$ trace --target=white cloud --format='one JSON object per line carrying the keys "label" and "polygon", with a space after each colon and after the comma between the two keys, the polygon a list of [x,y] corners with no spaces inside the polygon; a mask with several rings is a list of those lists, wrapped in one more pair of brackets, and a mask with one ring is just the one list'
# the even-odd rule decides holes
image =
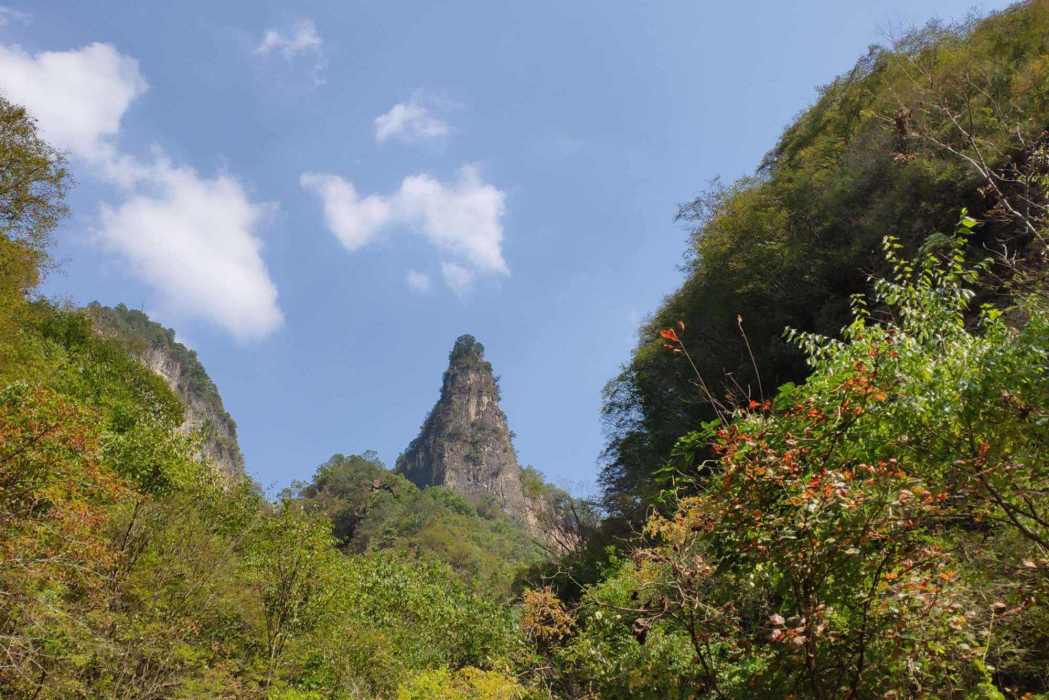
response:
{"label": "white cloud", "polygon": [[388,111],[375,119],[375,139],[380,144],[391,138],[407,143],[445,138],[449,132],[449,126],[418,101],[418,97],[414,97],[407,103],[397,103]]}
{"label": "white cloud", "polygon": [[505,193],[493,186],[482,181],[476,167],[468,165],[460,169],[458,181],[447,185],[426,174],[415,175],[405,178],[395,198],[396,206],[406,220],[420,222],[423,233],[440,249],[463,257],[481,271],[508,274],[509,270],[501,252],[503,233],[501,220],[505,212]]}
{"label": "white cloud", "polygon": [[[374,194],[361,198],[351,183],[336,175],[307,173],[301,175],[300,184],[304,189],[315,192],[322,200],[326,225],[350,251],[354,251],[373,240],[386,229],[401,226],[409,227],[425,237],[446,257],[457,258],[456,269],[443,275],[451,287],[468,285],[473,280],[473,273],[510,274],[501,250],[503,235],[502,218],[506,212],[504,192],[482,180],[475,165],[462,167],[455,182],[444,183],[427,174],[405,177],[396,193],[388,196]],[[459,270],[470,271],[469,278]]]}
{"label": "white cloud", "polygon": [[428,292],[431,287],[431,281],[429,275],[412,269],[407,272],[406,278],[406,282],[411,289],[420,292]]}
{"label": "white cloud", "polygon": [[254,233],[268,206],[251,202],[238,181],[226,174],[206,179],[190,168],[180,168],[161,163],[154,167],[149,187],[131,194],[126,201],[114,208],[103,206],[100,234],[104,244],[123,255],[131,264],[133,273],[158,291],[162,307],[177,314],[187,314],[207,319],[227,329],[240,340],[263,338],[282,324],[283,317],[277,303],[277,293],[260,254],[261,243]]}
{"label": "white cloud", "polygon": [[474,278],[474,272],[462,265],[452,262],[442,262],[441,267],[442,275],[447,285],[454,291],[459,294],[463,293],[472,285]]}
{"label": "white cloud", "polygon": [[307,173],[300,176],[300,185],[305,189],[314,191],[321,197],[324,208],[325,219],[330,229],[349,250],[356,250],[372,240],[379,232],[382,227],[392,219],[393,213],[391,204],[381,196],[371,195],[363,199],[359,198],[353,185],[338,176]]}
{"label": "white cloud", "polygon": [[314,85],[318,86],[324,84],[323,74],[327,63],[323,48],[323,41],[312,19],[301,18],[285,31],[272,28],[265,31],[262,38],[254,51],[256,55],[264,57],[278,52],[288,63],[302,57],[311,57],[313,61],[312,66],[312,77]]}
{"label": "white cloud", "polygon": [[279,52],[287,59],[291,59],[300,54],[308,52],[320,52],[323,42],[312,19],[303,18],[296,21],[286,34],[276,29],[267,29],[255,51],[258,55],[266,55],[275,51]]}
{"label": "white cloud", "polygon": [[144,93],[148,86],[139,71],[137,61],[118,52],[111,44],[93,43],[79,50],[59,52],[46,52],[30,55],[17,46],[0,46],[0,91],[10,99],[26,107],[37,120],[42,136],[54,146],[80,157],[97,160],[111,155],[112,141],[120,129],[121,119],[133,100]]}
{"label": "white cloud", "polygon": [[81,160],[97,177],[115,186],[123,200],[118,206],[102,206],[99,237],[103,244],[126,258],[133,273],[156,291],[161,305],[172,311],[215,322],[239,338],[258,338],[274,330],[282,321],[277,295],[259,251],[262,245],[255,232],[269,206],[251,202],[236,178],[225,174],[206,179],[190,168],[172,165],[157,148],[148,162],[120,151],[117,144],[122,118],[133,101],[148,89],[135,61],[110,45],[95,43],[78,50],[30,55],[16,47],[0,45],[0,89],[9,100],[27,107],[45,139]]}

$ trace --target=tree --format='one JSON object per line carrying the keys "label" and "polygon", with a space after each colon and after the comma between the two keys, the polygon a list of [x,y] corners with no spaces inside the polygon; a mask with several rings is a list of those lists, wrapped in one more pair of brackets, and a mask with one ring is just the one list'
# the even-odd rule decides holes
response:
{"label": "tree", "polygon": [[[34,122],[23,108],[12,104],[0,97],[0,347],[9,342],[24,308],[24,294],[39,282],[41,270],[46,260],[46,250],[50,234],[66,212],[64,199],[70,180],[62,156],[40,139]],[[0,370],[6,363],[0,358]]]}
{"label": "tree", "polygon": [[23,107],[15,105],[0,97],[0,163],[4,164],[0,172],[0,231],[7,239],[21,242],[41,257],[45,254],[49,236],[67,211],[63,201],[70,181],[63,156],[40,138],[34,121]]}
{"label": "tree", "polygon": [[257,534],[249,560],[251,569],[250,580],[261,598],[265,652],[265,687],[271,685],[277,675],[289,642],[323,623],[330,610],[334,592],[332,584],[337,558],[329,524],[307,514],[295,503],[284,502],[275,517],[266,520]]}

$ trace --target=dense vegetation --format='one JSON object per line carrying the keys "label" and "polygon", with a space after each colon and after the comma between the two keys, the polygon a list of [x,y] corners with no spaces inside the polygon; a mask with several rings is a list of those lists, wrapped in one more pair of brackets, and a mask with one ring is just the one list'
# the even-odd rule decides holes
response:
{"label": "dense vegetation", "polygon": [[225,408],[217,387],[211,379],[194,351],[176,340],[174,331],[153,321],[142,311],[131,309],[120,303],[112,309],[93,301],[85,309],[97,331],[122,343],[129,353],[147,363],[159,360],[168,365],[173,376],[166,377],[180,398],[198,414],[188,416],[187,426],[192,426],[203,434],[203,453],[221,462],[222,468],[239,475],[244,473],[244,461],[236,437],[236,423]]}
{"label": "dense vegetation", "polygon": [[[217,388],[198,359],[195,352],[175,340],[175,332],[151,321],[145,313],[129,308],[122,304],[110,309],[95,302],[88,305],[86,310],[96,325],[106,334],[111,335],[126,343],[131,354],[141,354],[151,348],[159,348],[170,354],[183,366],[188,368],[187,375],[188,390],[191,394],[222,404]],[[232,422],[233,418],[224,413],[225,417]]]}
{"label": "dense vegetation", "polygon": [[[47,238],[63,211],[62,199],[68,180],[60,157],[37,137],[33,123],[20,108],[0,101],[4,130],[0,133],[2,232],[0,247],[0,691],[2,698],[324,697],[426,696],[431,688],[480,688],[505,693],[519,686],[506,672],[528,656],[512,610],[505,603],[515,556],[529,563],[538,555],[520,534],[481,516],[450,493],[424,494],[386,472],[407,499],[395,519],[382,521],[370,513],[350,539],[315,507],[322,497],[353,499],[320,476],[309,498],[267,502],[250,481],[227,478],[199,460],[198,435],[180,433],[184,407],[164,382],[137,359],[125,333],[97,332],[98,309],[65,309],[28,295],[46,265]],[[366,538],[391,538],[387,552],[363,543]],[[338,479],[335,459],[318,473]],[[426,550],[428,556],[406,555],[411,546]]]}
{"label": "dense vegetation", "polygon": [[320,467],[309,484],[294,484],[285,495],[296,499],[308,511],[323,513],[332,523],[334,538],[343,551],[358,553],[388,550],[445,563],[480,591],[486,591],[507,600],[516,577],[521,569],[545,559],[543,550],[519,525],[504,515],[494,503],[473,503],[446,487],[439,486],[420,489],[399,474],[388,471],[373,453],[352,456],[336,455]]}
{"label": "dense vegetation", "polygon": [[[164,381],[141,364],[127,339],[155,328],[127,312],[125,333],[99,332],[99,311],[62,308],[31,294],[47,264],[47,239],[63,213],[68,177],[61,157],[41,141],[23,109],[0,102],[0,696],[20,698],[837,698],[1049,698],[1049,299],[1044,273],[1049,177],[1049,1],[1035,0],[962,28],[930,27],[869,55],[789,128],[756,176],[703,196],[682,210],[696,226],[684,284],[646,324],[634,358],[609,388],[606,410],[613,431],[604,476],[606,525],[556,562],[501,513],[442,488],[419,489],[370,455],[336,455],[272,503],[248,480],[222,477],[200,457],[200,434],[180,432],[185,407]],[[540,495],[550,490],[536,471],[524,470],[524,489]]]}
{"label": "dense vegetation", "polygon": [[678,437],[714,416],[713,406],[695,389],[690,367],[664,352],[657,331],[683,320],[690,330],[684,342],[717,400],[760,398],[785,381],[799,381],[809,372],[803,355],[782,336],[785,327],[836,336],[849,320],[849,296],[866,291],[869,275],[887,273],[879,248],[883,235],[892,234],[913,254],[931,232],[951,232],[960,206],[984,222],[972,245],[1025,256],[1034,237],[1029,214],[1044,204],[1045,130],[1049,123],[1049,2],[1034,0],[979,22],[951,28],[936,24],[903,37],[892,49],[873,47],[854,69],[823,88],[817,102],[790,125],[754,175],[727,186],[718,184],[681,208],[680,217],[694,226],[685,266],[687,278],[642,327],[634,357],[606,390],[605,414],[611,434],[602,477],[608,510],[639,523],[660,489],[651,476],[669,456]]}
{"label": "dense vegetation", "polygon": [[[603,581],[587,588],[572,611],[549,590],[528,600],[530,631],[548,642],[546,653],[569,687],[609,697],[897,697],[1017,697],[1049,691],[1049,393],[1049,317],[1041,299],[1024,300],[1025,325],[1011,329],[997,308],[984,307],[975,326],[967,323],[977,273],[965,266],[961,235],[912,266],[899,256],[899,242],[885,242],[894,277],[876,282],[872,307],[858,297],[842,340],[792,333],[813,370],[804,385],[784,384],[773,398],[734,409],[682,438],[664,476],[675,505],[666,516],[655,511],[630,556],[612,559]],[[665,328],[671,356],[685,357],[682,331]],[[696,471],[695,458],[709,448],[715,456]],[[966,217],[963,234],[976,222]]]}

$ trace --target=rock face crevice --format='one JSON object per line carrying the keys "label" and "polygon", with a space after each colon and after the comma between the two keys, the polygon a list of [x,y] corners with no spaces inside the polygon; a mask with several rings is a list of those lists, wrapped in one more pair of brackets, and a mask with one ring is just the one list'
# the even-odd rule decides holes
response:
{"label": "rock face crevice", "polygon": [[478,504],[493,503],[512,518],[526,524],[529,508],[522,488],[520,468],[506,417],[500,406],[499,386],[490,364],[484,357],[484,346],[470,335],[464,335],[457,340],[449,356],[449,366],[444,374],[440,397],[425,421],[420,432],[397,461],[396,470],[418,486],[444,485]]}

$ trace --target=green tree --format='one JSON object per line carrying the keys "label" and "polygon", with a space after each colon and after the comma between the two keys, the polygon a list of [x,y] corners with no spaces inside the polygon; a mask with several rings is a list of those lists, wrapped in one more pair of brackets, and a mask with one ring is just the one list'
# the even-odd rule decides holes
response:
{"label": "green tree", "polygon": [[4,163],[0,175],[0,231],[6,238],[24,243],[41,257],[45,254],[49,236],[66,212],[64,198],[69,185],[69,178],[63,156],[40,138],[35,123],[23,107],[15,105],[0,97],[0,162]]}
{"label": "green tree", "polygon": [[24,108],[14,105],[0,97],[0,369],[12,358],[8,348],[18,320],[24,309],[23,295],[38,283],[50,235],[66,212],[64,200],[69,181],[63,158],[39,137],[34,121],[28,116]]}
{"label": "green tree", "polygon": [[[781,697],[786,691],[805,697],[997,697],[1049,691],[1045,668],[1049,517],[1049,376],[1046,372],[1049,322],[1038,299],[1023,303],[1021,328],[1009,327],[1002,312],[987,305],[971,323],[979,268],[966,267],[964,245],[976,222],[965,215],[957,238],[932,237],[915,264],[901,256],[901,244],[888,238],[883,246],[893,277],[875,282],[872,312],[863,297],[853,299],[854,319],[840,339],[795,332],[787,334],[803,350],[813,370],[803,386],[783,385],[773,400],[753,401],[680,440],[676,459],[663,474],[675,480],[676,507],[668,514],[653,513],[631,562],[585,594],[581,629],[564,648],[561,662],[608,684],[602,694],[612,696],[633,682],[639,691],[661,681],[710,697]],[[673,357],[684,363],[685,339],[667,329]],[[674,638],[679,646],[655,672],[652,662]],[[673,666],[682,642],[688,645],[689,664]],[[695,454],[715,455],[697,468]]]}
{"label": "green tree", "polygon": [[322,624],[329,613],[333,595],[334,570],[337,560],[328,522],[306,515],[295,503],[287,502],[281,504],[275,517],[266,519],[257,535],[249,556],[250,580],[260,595],[263,611],[263,632],[265,655],[265,685],[269,686],[277,675],[289,642]]}

